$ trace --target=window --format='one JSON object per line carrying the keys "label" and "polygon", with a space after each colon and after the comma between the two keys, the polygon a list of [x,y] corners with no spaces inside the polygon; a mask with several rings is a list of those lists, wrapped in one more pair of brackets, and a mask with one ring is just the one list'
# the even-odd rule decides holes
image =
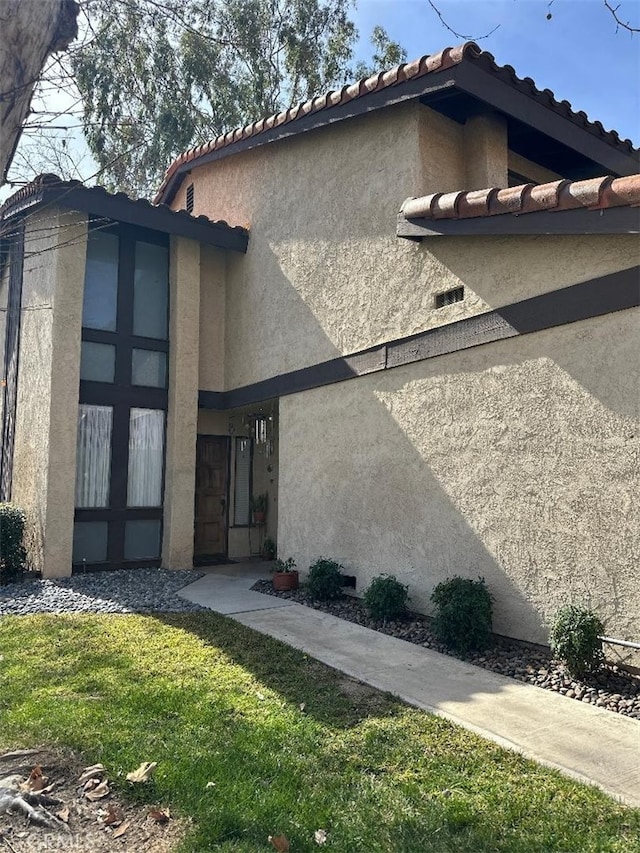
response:
{"label": "window", "polygon": [[118,284],[119,239],[117,235],[104,231],[95,231],[89,234],[86,259],[82,326],[87,328],[111,331],[116,331]]}
{"label": "window", "polygon": [[83,341],[81,347],[80,379],[85,380],[113,383],[115,376],[115,346],[91,341]]}
{"label": "window", "polygon": [[247,438],[236,438],[235,442],[234,515],[234,522],[236,526],[249,524],[251,520],[250,507],[251,474],[252,462],[252,441]]}
{"label": "window", "polygon": [[167,365],[167,358],[166,353],[153,350],[139,349],[132,349],[132,375],[131,384],[138,386],[158,387],[162,388],[166,387]]}
{"label": "window", "polygon": [[79,408],[78,422],[75,501],[76,507],[107,507],[109,502],[110,469],[111,465],[111,444],[113,411],[112,407],[81,404]]}
{"label": "window", "polygon": [[133,307],[133,333],[138,336],[166,340],[168,335],[168,250],[164,246],[137,241],[135,251],[134,302]]}
{"label": "window", "polygon": [[130,507],[160,507],[162,503],[162,478],[164,454],[164,411],[132,408],[130,412],[129,429],[129,440],[127,504]]}
{"label": "window", "polygon": [[83,313],[73,562],[77,564],[136,565],[159,565],[162,532],[166,409],[168,404],[169,237],[153,230],[117,222],[93,224],[87,251]]}

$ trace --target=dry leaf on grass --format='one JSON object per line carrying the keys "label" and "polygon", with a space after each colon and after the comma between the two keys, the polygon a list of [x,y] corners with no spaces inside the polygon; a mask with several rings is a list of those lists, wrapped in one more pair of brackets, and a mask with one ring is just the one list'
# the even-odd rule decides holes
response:
{"label": "dry leaf on grass", "polygon": [[96,801],[105,797],[111,793],[106,780],[104,780],[91,790],[85,792],[85,797],[91,801]]}
{"label": "dry leaf on grass", "polygon": [[116,829],[111,837],[114,838],[118,838],[125,834],[130,827],[132,822],[123,823]]}
{"label": "dry leaf on grass", "polygon": [[170,819],[170,813],[168,809],[152,809],[149,813],[149,815],[156,823],[163,824],[167,823]]}
{"label": "dry leaf on grass", "polygon": [[212,788],[216,786],[216,783],[212,781],[210,781],[206,783],[205,788],[207,789]]}
{"label": "dry leaf on grass", "polygon": [[276,850],[280,853],[286,853],[290,850],[290,845],[288,839],[283,834],[275,836],[268,836],[268,840]]}
{"label": "dry leaf on grass", "polygon": [[89,767],[85,768],[79,778],[79,783],[82,784],[86,783],[90,779],[101,776],[106,772],[106,768],[101,764],[96,764]]}
{"label": "dry leaf on grass", "polygon": [[314,834],[314,839],[317,845],[324,845],[327,840],[327,835],[326,831],[322,829],[317,829]]}
{"label": "dry leaf on grass", "polygon": [[304,712],[306,707],[306,703],[302,702],[304,703],[300,703],[299,707],[299,711]]}
{"label": "dry leaf on grass", "polygon": [[48,778],[44,776],[41,768],[38,764],[32,770],[28,778],[20,787],[22,791],[29,792],[38,792],[43,790],[46,786]]}
{"label": "dry leaf on grass", "polygon": [[138,769],[127,774],[126,779],[132,783],[142,783],[148,781],[157,766],[157,762],[143,762]]}

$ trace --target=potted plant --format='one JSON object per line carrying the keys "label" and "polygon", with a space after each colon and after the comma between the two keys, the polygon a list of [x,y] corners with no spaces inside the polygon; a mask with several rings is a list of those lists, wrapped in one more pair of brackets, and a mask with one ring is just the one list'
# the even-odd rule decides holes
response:
{"label": "potted plant", "polygon": [[272,568],[273,576],[273,585],[275,589],[281,591],[298,589],[299,583],[299,574],[296,568],[296,562],[291,558],[284,560],[279,559],[275,561]]}
{"label": "potted plant", "polygon": [[251,497],[250,503],[253,514],[253,520],[255,524],[262,524],[265,522],[268,499],[268,493],[264,492]]}
{"label": "potted plant", "polygon": [[270,537],[266,537],[262,545],[262,555],[265,560],[274,560],[276,557],[277,547],[275,541]]}

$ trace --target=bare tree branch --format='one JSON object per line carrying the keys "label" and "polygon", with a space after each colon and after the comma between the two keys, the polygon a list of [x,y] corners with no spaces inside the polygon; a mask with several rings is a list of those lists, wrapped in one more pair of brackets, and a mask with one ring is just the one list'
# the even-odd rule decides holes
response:
{"label": "bare tree branch", "polygon": [[632,34],[640,32],[640,27],[635,27],[630,24],[630,22],[625,22],[620,18],[618,14],[621,4],[616,5],[614,8],[608,0],[603,0],[604,5],[613,17],[616,23],[616,32],[621,29],[626,30]]}
{"label": "bare tree branch", "polygon": [[444,18],[441,12],[433,0],[427,0],[427,1],[440,20],[443,26],[457,38],[467,40],[472,40],[477,41],[485,39],[490,36],[500,28],[500,24],[497,25],[486,34],[478,36],[462,34],[454,29]]}

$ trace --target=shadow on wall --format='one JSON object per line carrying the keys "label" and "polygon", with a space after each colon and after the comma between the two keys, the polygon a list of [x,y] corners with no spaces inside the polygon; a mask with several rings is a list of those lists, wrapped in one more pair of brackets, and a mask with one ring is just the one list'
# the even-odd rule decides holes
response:
{"label": "shadow on wall", "polygon": [[[621,631],[634,622],[630,552],[634,543],[620,541],[620,524],[632,531],[628,492],[611,484],[629,483],[635,443],[628,361],[638,356],[631,351],[633,312],[620,313],[448,355],[280,399],[280,553],[293,554],[302,568],[321,554],[340,560],[357,576],[359,591],[379,572],[394,572],[410,585],[415,609],[429,611],[429,596],[435,584],[449,575],[484,576],[495,597],[495,630],[544,643],[543,617],[570,598],[589,603]],[[287,334],[293,326],[309,341],[308,364],[340,354],[296,289],[290,285],[273,250],[263,261],[263,279],[287,312]],[[271,328],[266,333],[282,364],[289,366],[279,330]],[[315,357],[314,342],[322,336],[322,357]],[[483,285],[455,270],[471,288]]]}

